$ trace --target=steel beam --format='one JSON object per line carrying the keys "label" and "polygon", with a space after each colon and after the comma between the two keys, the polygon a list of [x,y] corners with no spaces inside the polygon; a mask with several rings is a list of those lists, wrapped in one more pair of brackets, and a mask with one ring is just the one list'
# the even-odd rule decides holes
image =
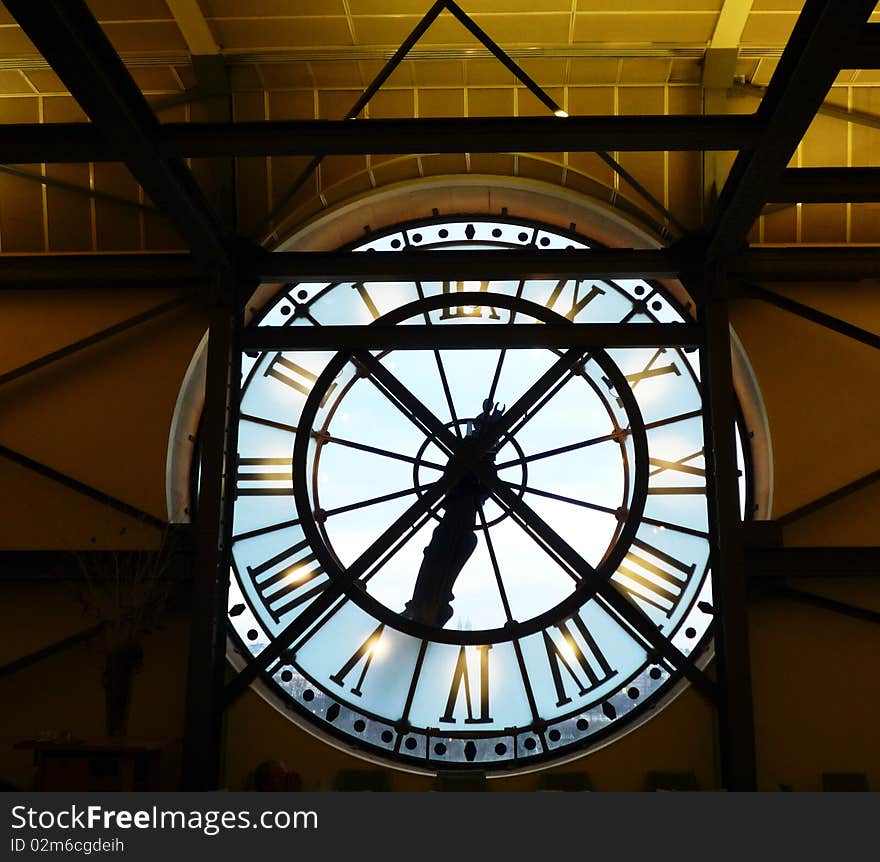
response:
{"label": "steel beam", "polygon": [[783,171],[779,180],[773,188],[768,197],[769,201],[781,203],[831,203],[850,202],[855,203],[880,201],[880,167],[851,167],[849,168],[789,168]]}
{"label": "steel beam", "polygon": [[398,325],[346,326],[342,325],[314,326],[250,327],[242,333],[241,344],[243,350],[334,350],[343,344],[349,349],[488,349],[583,346],[597,347],[696,346],[703,336],[697,324],[498,324],[483,327],[465,324],[448,324],[434,327]]}
{"label": "steel beam", "polygon": [[748,579],[819,577],[826,578],[873,577],[880,576],[880,547],[753,547],[746,550],[746,571]]}
{"label": "steel beam", "polygon": [[752,248],[733,257],[729,270],[731,275],[759,282],[844,282],[880,278],[880,247],[790,247],[786,248]]}
{"label": "steel beam", "polygon": [[89,640],[101,633],[105,626],[104,621],[83,630],[0,666],[0,678],[8,676],[60,653]]}
{"label": "steel beam", "polygon": [[700,307],[700,321],[705,328],[705,345],[701,352],[701,360],[704,397],[704,442],[707,471],[707,499],[709,516],[715,635],[719,690],[718,721],[722,787],[735,791],[756,790],[756,766],[746,588],[744,569],[744,532],[740,516],[735,434],[737,410],[732,371],[730,329],[727,302],[721,298],[723,273],[713,266],[688,278],[685,283],[708,299]]}
{"label": "steel beam", "polygon": [[760,139],[753,148],[739,153],[723,188],[709,233],[708,258],[728,258],[744,245],[748,233],[772,189],[813,119],[844,62],[848,50],[859,38],[865,23],[875,5],[874,0],[857,0],[842,4],[836,0],[807,0],[755,116],[762,128]]}
{"label": "steel beam", "polygon": [[[164,157],[297,155],[362,155],[369,154],[556,152],[737,150],[757,143],[760,124],[749,115],[692,116],[688,115],[635,116],[521,117],[263,121],[228,123],[167,123],[150,132],[157,148]],[[43,162],[52,163],[126,161],[130,154],[120,137],[103,135],[98,127],[79,123],[51,124],[6,124],[0,148],[0,162],[7,164]]]}
{"label": "steel beam", "polygon": [[743,297],[759,300],[843,335],[873,348],[880,349],[880,336],[874,333],[822,312],[815,308],[796,301],[777,293],[755,285],[746,285],[743,290]]}
{"label": "steel beam", "polygon": [[[368,282],[428,280],[436,281],[571,278],[676,278],[690,256],[681,248],[675,246],[665,249],[522,250],[488,251],[455,250],[354,253],[326,252],[243,253],[236,261],[239,272],[248,279],[269,283],[285,281]],[[116,287],[179,287],[205,283],[205,269],[187,253],[108,253],[104,254],[1,255],[0,260],[0,289],[37,289],[63,286]],[[880,247],[782,247],[747,249],[730,260],[730,275],[756,282],[838,282],[880,278]]]}
{"label": "steel beam", "polygon": [[216,790],[222,785],[224,728],[222,702],[226,653],[226,617],[230,560],[233,493],[237,461],[237,416],[240,384],[241,352],[237,340],[241,325],[241,314],[234,312],[237,287],[228,274],[220,274],[216,292],[217,299],[209,332],[205,405],[202,415],[200,481],[196,514],[196,564],[193,591],[183,752],[182,786],[186,790]]}
{"label": "steel beam", "polygon": [[0,386],[6,384],[71,356],[85,349],[157,318],[185,304],[190,298],[179,296],[173,299],[117,323],[111,326],[41,356],[27,363],[0,374]]}
{"label": "steel beam", "polygon": [[[203,198],[195,181],[183,162],[173,154],[162,154],[158,138],[159,124],[145,99],[108,39],[83,0],[7,0],[6,5],[25,33],[41,52],[92,121],[92,127],[80,126],[108,142],[117,152],[116,160],[125,162],[145,191],[177,229],[201,261],[220,266],[228,263],[224,246],[224,229]],[[30,162],[53,161],[42,157],[49,154],[34,150]],[[70,142],[62,136],[56,143],[63,150]],[[59,133],[50,125],[45,127],[48,134]],[[86,161],[95,161],[98,156],[88,155]]]}
{"label": "steel beam", "polygon": [[793,588],[783,582],[773,580],[761,583],[761,592],[766,595],[783,598],[867,622],[880,624],[880,612],[870,609],[853,605],[812,592]]}
{"label": "steel beam", "polygon": [[155,528],[164,530],[167,524],[165,520],[91,486],[6,446],[0,446],[0,457],[12,462],[69,489]]}
{"label": "steel beam", "polygon": [[880,481],[880,470],[876,470],[853,481],[778,517],[775,522],[781,526],[785,526],[814,513]]}
{"label": "steel beam", "polygon": [[191,283],[202,283],[205,278],[203,268],[187,253],[127,254],[102,254],[71,254],[27,255],[5,254],[0,257],[0,289],[49,289],[61,286],[113,288],[139,287],[148,288],[184,287]]}
{"label": "steel beam", "polygon": [[858,69],[873,70],[880,69],[880,24],[868,23],[862,29],[856,42],[847,51],[842,69]]}
{"label": "steel beam", "polygon": [[629,249],[561,250],[545,251],[534,249],[490,251],[456,250],[352,253],[346,252],[292,252],[268,253],[243,260],[241,266],[247,276],[265,281],[280,280],[313,281],[410,281],[416,278],[422,281],[459,281],[463,280],[575,278],[669,278],[678,276],[682,256],[674,249]]}

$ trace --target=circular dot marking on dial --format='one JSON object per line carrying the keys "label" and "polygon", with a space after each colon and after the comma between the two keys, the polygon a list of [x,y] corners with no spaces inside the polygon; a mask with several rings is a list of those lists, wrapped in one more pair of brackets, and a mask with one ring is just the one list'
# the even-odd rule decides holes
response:
{"label": "circular dot marking on dial", "polygon": [[662,303],[659,301],[653,301],[651,305],[652,309],[656,311],[658,311],[662,309]]}
{"label": "circular dot marking on dial", "polygon": [[308,297],[308,291],[304,290],[299,290],[297,293],[297,298],[302,301],[306,300]]}
{"label": "circular dot marking on dial", "polygon": [[688,627],[685,631],[685,636],[690,639],[694,638],[697,634],[696,630],[692,627]]}
{"label": "circular dot marking on dial", "polygon": [[631,687],[627,690],[627,694],[630,699],[635,700],[639,698],[640,694],[639,689],[635,687]]}
{"label": "circular dot marking on dial", "polygon": [[577,720],[576,726],[579,731],[584,732],[589,729],[589,722],[586,718],[581,718]]}
{"label": "circular dot marking on dial", "polygon": [[394,736],[393,732],[389,730],[384,730],[381,735],[381,740],[387,744],[393,741]]}
{"label": "circular dot marking on dial", "polygon": [[255,629],[250,629],[247,633],[248,640],[253,641],[257,639],[258,635],[258,631]]}
{"label": "circular dot marking on dial", "polygon": [[353,723],[353,727],[356,732],[361,733],[365,730],[366,726],[366,722],[362,719],[358,719]]}
{"label": "circular dot marking on dial", "polygon": [[292,672],[289,670],[284,670],[280,675],[281,680],[284,682],[289,682],[292,680],[293,676]]}
{"label": "circular dot marking on dial", "polygon": [[285,315],[286,316],[290,314],[292,310],[290,306],[284,305],[279,309],[281,314]]}
{"label": "circular dot marking on dial", "polygon": [[423,238],[421,234],[420,233],[416,233],[412,235],[412,239],[414,243],[419,243],[421,242]]}
{"label": "circular dot marking on dial", "polygon": [[528,239],[528,234],[525,232],[520,232],[517,237],[520,242],[526,242]]}
{"label": "circular dot marking on dial", "polygon": [[502,232],[500,228],[496,228],[492,230],[492,236],[496,238],[500,238],[502,236]]}
{"label": "circular dot marking on dial", "polygon": [[435,755],[440,756],[444,756],[447,751],[447,746],[443,743],[437,743],[434,747],[434,751]]}
{"label": "circular dot marking on dial", "polygon": [[543,247],[547,247],[550,243],[550,239],[547,237],[542,237],[540,240],[540,245]]}
{"label": "circular dot marking on dial", "polygon": [[649,671],[649,675],[652,679],[657,680],[662,676],[662,672],[660,668],[654,667]]}
{"label": "circular dot marking on dial", "polygon": [[310,689],[305,689],[302,694],[303,701],[309,702],[313,701],[315,697],[314,691]]}
{"label": "circular dot marking on dial", "polygon": [[561,732],[557,729],[549,730],[548,737],[552,742],[558,742],[561,737]]}
{"label": "circular dot marking on dial", "polygon": [[503,756],[507,751],[507,746],[503,743],[498,743],[495,747],[495,753],[499,756]]}
{"label": "circular dot marking on dial", "polygon": [[392,248],[398,249],[401,245],[401,240],[399,239],[393,239],[390,244]]}
{"label": "circular dot marking on dial", "polygon": [[639,296],[643,295],[645,292],[645,287],[642,285],[637,285],[634,289],[634,293]]}
{"label": "circular dot marking on dial", "polygon": [[537,747],[537,741],[532,737],[528,737],[524,742],[524,746],[527,750],[532,751]]}
{"label": "circular dot marking on dial", "polygon": [[[439,238],[443,239],[447,238],[449,234],[448,230],[445,228],[441,228],[438,232]],[[445,751],[445,747],[444,745],[444,749]]]}
{"label": "circular dot marking on dial", "polygon": [[418,743],[416,737],[410,737],[406,739],[404,744],[407,749],[411,751],[417,747]]}

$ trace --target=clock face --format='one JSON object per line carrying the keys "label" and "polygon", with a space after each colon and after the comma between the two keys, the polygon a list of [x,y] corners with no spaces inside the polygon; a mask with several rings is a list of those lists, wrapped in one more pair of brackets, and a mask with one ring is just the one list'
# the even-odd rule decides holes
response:
{"label": "clock face", "polygon": [[[536,348],[490,338],[491,327],[534,324],[685,322],[688,318],[667,292],[643,280],[583,279],[470,282],[306,283],[287,285],[256,325],[311,327],[334,324],[442,327],[454,324],[487,327],[486,348],[258,352],[244,355],[228,615],[237,651],[247,661],[280,637],[286,649],[263,673],[263,683],[294,720],[330,740],[400,766],[425,770],[521,771],[588,750],[631,728],[682,685],[681,663],[708,661],[712,606],[698,352],[681,348],[587,349],[565,344]],[[410,248],[588,248],[586,240],[531,224],[461,218],[390,230],[354,248],[352,253]]]}

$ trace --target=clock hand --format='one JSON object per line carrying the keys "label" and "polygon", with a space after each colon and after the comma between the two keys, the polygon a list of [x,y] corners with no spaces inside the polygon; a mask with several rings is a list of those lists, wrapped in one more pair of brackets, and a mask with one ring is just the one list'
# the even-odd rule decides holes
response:
{"label": "clock hand", "polygon": [[[407,604],[403,616],[425,624],[442,627],[452,616],[453,587],[462,570],[477,546],[476,517],[490,493],[471,473],[461,476],[447,494],[444,504],[444,514],[433,532],[431,540],[425,549],[411,600]],[[489,433],[493,425],[499,422],[502,412],[487,399],[483,404],[483,411],[469,426],[468,437],[478,440]],[[481,455],[481,461],[487,464],[494,462],[495,448],[491,447]],[[454,455],[449,464],[454,465]]]}

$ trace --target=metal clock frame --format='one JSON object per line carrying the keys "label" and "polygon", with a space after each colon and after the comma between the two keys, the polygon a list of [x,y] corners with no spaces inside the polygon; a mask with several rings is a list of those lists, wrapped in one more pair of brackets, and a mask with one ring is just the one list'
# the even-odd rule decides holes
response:
{"label": "metal clock frame", "polygon": [[[590,346],[589,353],[613,382],[612,390],[619,395],[634,433],[635,448],[633,497],[622,529],[618,530],[610,551],[599,567],[596,579],[586,578],[566,599],[539,615],[515,626],[492,630],[459,632],[455,630],[437,629],[404,619],[352,584],[355,578],[341,570],[334,556],[326,547],[320,530],[313,516],[301,524],[311,547],[333,583],[341,586],[337,598],[344,595],[377,620],[422,640],[459,644],[479,644],[510,641],[541,630],[575,612],[600,589],[600,580],[622,600],[608,579],[627,552],[640,522],[648,492],[647,465],[648,457],[644,421],[632,390],[615,363],[600,349]],[[301,426],[311,428],[326,389],[342,368],[356,355],[364,356],[363,339],[356,336],[366,329],[382,330],[385,338],[397,324],[426,312],[446,307],[486,304],[486,292],[457,291],[449,294],[440,294],[406,303],[368,324],[334,328],[343,337],[337,352],[313,385],[300,418]],[[715,685],[700,669],[711,656],[707,651],[713,638],[711,626],[687,658],[682,655],[657,631],[648,651],[657,664],[665,663],[663,670],[667,677],[663,687],[645,697],[628,713],[624,727],[613,725],[590,734],[586,743],[591,751],[607,740],[638,725],[651,710],[680,689],[680,682],[688,677],[704,695],[715,701]],[[576,344],[598,325],[575,323],[545,306],[505,294],[491,294],[493,306],[523,312],[535,320],[544,320],[543,324],[492,325],[491,329],[505,328],[521,347],[537,344],[536,331],[555,324],[554,331],[560,339],[556,352]],[[488,222],[530,227],[534,239],[542,229],[597,247],[597,243],[582,235],[532,220],[496,217],[485,214],[456,214],[422,219],[393,225],[369,237],[377,238],[444,223],[463,222]],[[584,754],[584,742],[578,741],[563,748],[549,746],[545,737],[549,723],[536,718],[530,727],[540,737],[543,753],[519,757],[514,749],[513,765],[505,765],[504,770],[515,772],[554,760],[567,759]],[[475,347],[485,346],[486,330],[480,326],[447,324],[443,327],[411,327],[401,348],[435,348],[437,329],[457,328],[463,341]],[[292,459],[294,491],[299,510],[311,513],[306,472],[306,456],[309,434],[298,434]],[[473,763],[439,763],[423,756],[413,758],[400,749],[407,727],[406,722],[395,729],[396,740],[392,757],[402,765],[422,769],[474,769]],[[296,619],[276,637],[276,644],[287,644],[282,649],[271,649],[274,658],[283,657],[296,637],[291,632],[307,630],[319,614]],[[340,730],[331,723],[320,728],[362,756],[388,756],[388,752],[373,749],[368,743],[353,749],[353,735]],[[248,342],[249,351],[278,349],[275,332],[261,338],[269,327],[251,327]],[[693,328],[686,323],[660,325],[668,342],[676,330],[686,337],[668,345],[679,349],[693,347]],[[443,735],[468,740],[504,736],[497,731],[481,731],[472,727],[466,731],[443,730]],[[332,282],[300,306],[292,301],[293,317],[309,315],[308,307],[340,282]],[[648,283],[687,321],[689,312],[667,291]],[[619,323],[601,326],[626,331],[659,325]],[[310,719],[309,709],[285,696],[286,705]],[[257,323],[278,303],[278,299],[270,301],[252,322]],[[387,718],[361,709],[363,716],[392,725]],[[552,720],[551,724],[558,724],[582,712],[583,708]],[[303,328],[281,327],[293,335],[292,349]],[[621,690],[629,688],[633,677],[645,669],[641,667],[621,683]],[[270,675],[263,671],[258,674],[273,689],[276,685]],[[312,678],[311,683],[331,698],[337,697]],[[527,678],[521,652],[516,650],[521,672]],[[345,335],[350,332],[355,337],[353,345],[345,345]],[[238,641],[238,650],[243,656],[247,651],[246,646]],[[695,378],[694,383],[702,394],[703,385]],[[255,371],[255,365],[242,386],[246,385]],[[385,344],[377,341],[370,346],[385,348]],[[499,247],[510,249],[509,243],[498,242]],[[308,680],[308,675],[301,666],[298,671]],[[460,244],[461,240],[450,240],[446,245]],[[642,301],[646,313],[649,295]],[[630,625],[638,619],[631,612]],[[644,631],[635,630],[647,642]],[[618,603],[618,610],[622,610],[625,599]],[[640,300],[629,297],[635,307]],[[518,734],[528,730],[527,726],[517,730]],[[348,245],[348,251],[362,243]]]}

